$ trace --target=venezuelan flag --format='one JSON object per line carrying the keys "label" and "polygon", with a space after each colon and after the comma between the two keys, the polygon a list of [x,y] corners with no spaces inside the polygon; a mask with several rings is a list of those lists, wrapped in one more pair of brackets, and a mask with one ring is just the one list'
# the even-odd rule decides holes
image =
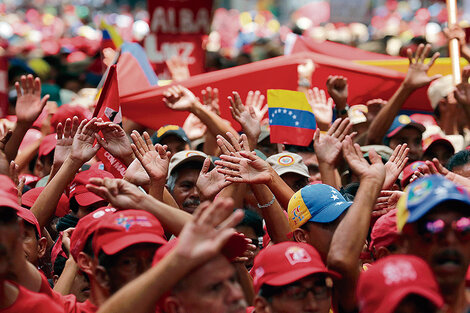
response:
{"label": "venezuelan flag", "polygon": [[102,43],[102,49],[109,47],[115,49],[119,49],[124,42],[123,40],[117,31],[114,27],[108,24],[103,20],[101,20],[100,27],[102,31],[103,36]]}
{"label": "venezuelan flag", "polygon": [[315,117],[304,93],[296,91],[271,89],[267,91],[269,121],[270,129],[270,139],[272,143],[279,143],[303,146],[308,146],[312,140],[316,127]]}

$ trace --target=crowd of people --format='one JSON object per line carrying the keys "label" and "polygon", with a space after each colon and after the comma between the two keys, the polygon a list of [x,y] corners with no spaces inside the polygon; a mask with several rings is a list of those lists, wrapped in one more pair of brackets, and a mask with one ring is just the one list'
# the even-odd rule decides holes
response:
{"label": "crowd of people", "polygon": [[[164,92],[164,104],[170,109],[189,113],[183,126],[168,124],[154,131],[123,118],[122,124],[94,115],[96,88],[96,76],[63,75],[70,52],[59,50],[61,55],[26,64],[19,62],[10,65],[10,116],[0,124],[0,312],[160,312],[164,313],[319,312],[403,313],[408,312],[469,313],[470,305],[470,66],[462,69],[462,82],[455,87],[451,76],[427,75],[440,53],[431,54],[431,45],[420,44],[406,51],[410,64],[405,78],[390,99],[371,99],[365,105],[348,102],[348,77],[331,75],[323,86],[311,86],[316,67],[310,59],[298,66],[298,91],[304,92],[317,122],[311,144],[306,147],[270,142],[269,112],[264,93],[253,89],[244,99],[234,90],[228,99],[219,99],[219,90],[208,85],[199,96],[177,83],[188,75],[176,76]],[[418,89],[425,86],[433,114],[401,114],[404,102]],[[470,63],[470,53],[463,30],[457,26],[443,32],[446,39],[458,38],[462,56]],[[126,167],[123,177],[110,173],[108,154]],[[229,105],[235,125],[220,116],[220,106]]]}

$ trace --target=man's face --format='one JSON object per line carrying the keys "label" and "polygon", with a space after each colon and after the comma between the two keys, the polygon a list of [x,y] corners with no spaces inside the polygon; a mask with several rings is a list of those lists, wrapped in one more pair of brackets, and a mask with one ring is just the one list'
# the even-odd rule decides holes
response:
{"label": "man's face", "polygon": [[192,214],[197,207],[200,203],[199,191],[196,185],[197,180],[201,169],[187,168],[179,170],[178,177],[175,182],[175,186],[172,192],[173,197],[177,203],[180,209]]}
{"label": "man's face", "polygon": [[1,209],[0,210],[0,279],[9,278],[10,271],[13,267],[18,256],[24,258],[24,254],[22,244],[21,228],[18,222],[18,219],[14,210],[9,208]]}
{"label": "man's face", "polygon": [[420,160],[422,155],[422,135],[420,131],[413,127],[406,127],[402,129],[390,139],[390,143],[389,145],[391,149],[395,149],[399,144],[407,143],[408,147],[410,150],[408,155],[409,159],[408,165],[413,162]]}
{"label": "man's face", "polygon": [[[327,278],[322,275],[317,274],[306,277],[294,283],[289,285],[282,289],[281,293],[272,297],[272,301],[269,305],[272,313],[300,313],[305,312],[328,313],[331,306],[331,282],[328,287]],[[260,310],[256,309],[257,313]]]}
{"label": "man's face", "polygon": [[167,151],[170,151],[172,156],[173,155],[178,152],[186,150],[189,150],[189,145],[179,137],[172,135],[170,135],[161,140],[161,145],[167,145],[168,147]]}
{"label": "man's face", "polygon": [[[335,230],[321,225],[323,224],[312,222],[307,222],[307,229],[305,232],[306,236],[304,241],[308,244],[314,247],[319,253],[323,261],[326,262],[328,253],[333,235]],[[294,232],[301,231],[302,230],[297,230]]]}
{"label": "man's face", "polygon": [[[431,267],[442,290],[454,290],[455,286],[463,282],[470,262],[470,240],[467,229],[466,237],[459,233],[450,226],[454,222],[461,220],[462,217],[470,217],[468,207],[464,210],[459,210],[455,208],[452,202],[447,202],[436,207],[418,221],[407,226],[404,236],[408,244],[406,247],[408,253],[416,255],[425,260]],[[443,232],[432,236],[425,230],[436,228],[432,225],[444,225],[445,222],[445,227]]]}
{"label": "man's face", "polygon": [[308,183],[309,179],[306,177],[296,173],[286,173],[281,176],[281,177],[288,186],[295,192],[308,185]]}
{"label": "man's face", "polygon": [[181,312],[202,313],[246,313],[246,304],[241,287],[237,280],[235,269],[224,256],[219,255],[190,274],[183,281],[179,290],[175,290],[174,296],[179,303],[181,308]]}
{"label": "man's face", "polygon": [[437,158],[443,166],[445,166],[452,155],[452,152],[447,145],[437,143],[428,148],[426,152],[423,156],[423,160],[430,160],[430,162],[433,158]]}
{"label": "man's face", "polygon": [[42,245],[43,241],[38,240],[36,232],[35,226],[25,221],[24,224],[24,229],[23,246],[25,254],[27,260],[34,265],[38,266],[38,260],[44,255],[44,251]]}
{"label": "man's face", "polygon": [[109,277],[110,292],[112,294],[137,277],[151,267],[153,258],[158,245],[147,243],[142,243],[131,246],[121,251],[117,254],[113,256],[114,261],[112,265],[106,269]]}

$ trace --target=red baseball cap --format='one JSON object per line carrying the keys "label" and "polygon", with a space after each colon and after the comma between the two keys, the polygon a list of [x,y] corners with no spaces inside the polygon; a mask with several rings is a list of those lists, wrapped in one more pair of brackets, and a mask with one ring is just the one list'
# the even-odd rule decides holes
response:
{"label": "red baseball cap", "polygon": [[416,161],[406,166],[403,170],[402,175],[401,184],[403,188],[407,186],[408,185],[412,175],[417,170],[419,166],[426,165],[426,163],[422,161]]}
{"label": "red baseball cap", "polygon": [[25,208],[19,207],[17,210],[17,215],[21,218],[34,226],[35,226],[37,232],[39,237],[41,237],[41,229],[37,219],[33,213],[29,210]]}
{"label": "red baseball cap", "polygon": [[433,145],[437,144],[441,144],[445,146],[450,150],[453,155],[455,151],[455,150],[451,142],[445,138],[438,134],[434,134],[430,136],[424,139],[423,138],[422,144],[423,154],[425,154],[428,149]]}
{"label": "red baseball cap", "polygon": [[90,179],[94,177],[103,178],[115,178],[112,174],[106,171],[97,169],[96,168],[92,169],[90,169],[80,172],[76,175],[69,188],[69,198],[75,197],[75,199],[79,205],[84,206],[88,206],[94,203],[104,200],[104,199],[91,192],[86,189],[86,184],[89,184]]}
{"label": "red baseball cap", "polygon": [[359,278],[357,290],[357,296],[361,313],[392,313],[403,299],[410,294],[417,294],[427,299],[440,308],[443,304],[443,300],[439,292],[439,288],[431,270],[425,261],[415,256],[407,255],[390,255],[378,261],[366,271],[362,272]]}
{"label": "red baseball cap", "polygon": [[[31,208],[36,200],[44,189],[46,187],[37,187],[29,190],[23,194],[22,199],[22,205],[24,205],[30,208]],[[69,201],[68,197],[64,194],[62,193],[55,211],[55,216],[60,217],[62,217],[66,215],[70,210],[69,205]]]}
{"label": "red baseball cap", "polygon": [[376,248],[387,246],[395,242],[398,237],[398,233],[396,219],[396,209],[394,209],[378,218],[373,227],[371,233],[371,237],[370,248]]}
{"label": "red baseball cap", "polygon": [[429,114],[424,114],[416,113],[411,115],[410,114],[410,118],[416,122],[421,124],[425,126],[425,127],[432,126],[436,126],[438,125],[433,115]]}
{"label": "red baseball cap", "polygon": [[54,132],[59,122],[60,123],[64,124],[67,118],[71,119],[75,116],[77,116],[80,122],[85,119],[89,119],[92,115],[90,111],[85,108],[81,106],[77,105],[64,104],[59,107],[56,112],[51,119],[51,127]]}
{"label": "red baseball cap", "polygon": [[50,153],[55,149],[57,141],[57,135],[58,134],[54,133],[48,135],[43,138],[39,147],[38,154],[39,157],[48,155]]}
{"label": "red baseball cap", "polygon": [[274,286],[281,286],[289,284],[310,275],[318,273],[323,273],[335,277],[339,277],[339,274],[328,270],[322,261],[320,255],[312,246],[305,243],[301,243],[288,241],[266,247],[255,257],[254,264],[251,273],[255,290],[257,294],[263,284],[268,284]]}
{"label": "red baseball cap", "polygon": [[100,221],[106,215],[115,213],[117,210],[112,207],[102,207],[88,214],[80,219],[75,227],[71,237],[70,244],[70,252],[75,261],[78,261],[78,257],[79,253],[83,250],[88,239],[97,229]]}
{"label": "red baseball cap", "polygon": [[125,210],[119,211],[114,214],[104,215],[98,225],[92,241],[93,249],[96,256],[101,251],[108,255],[113,255],[130,246],[141,243],[152,243],[162,245],[168,242],[164,236],[164,231],[162,226],[156,217],[146,211],[136,210]]}

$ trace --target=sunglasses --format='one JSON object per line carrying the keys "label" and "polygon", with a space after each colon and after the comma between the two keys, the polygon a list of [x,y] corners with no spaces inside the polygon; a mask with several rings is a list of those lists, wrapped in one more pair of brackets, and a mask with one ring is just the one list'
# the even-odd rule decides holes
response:
{"label": "sunglasses", "polygon": [[310,287],[299,285],[291,285],[284,288],[282,292],[282,297],[286,297],[286,298],[294,300],[304,300],[307,296],[310,291],[316,300],[324,300],[330,298],[332,288],[325,283],[318,283]]}
{"label": "sunglasses", "polygon": [[460,219],[452,221],[450,224],[441,219],[434,220],[430,221],[429,220],[419,224],[418,229],[419,234],[423,236],[427,241],[431,241],[444,238],[447,230],[452,229],[456,235],[461,241],[465,241],[470,240],[470,217],[461,217]]}

